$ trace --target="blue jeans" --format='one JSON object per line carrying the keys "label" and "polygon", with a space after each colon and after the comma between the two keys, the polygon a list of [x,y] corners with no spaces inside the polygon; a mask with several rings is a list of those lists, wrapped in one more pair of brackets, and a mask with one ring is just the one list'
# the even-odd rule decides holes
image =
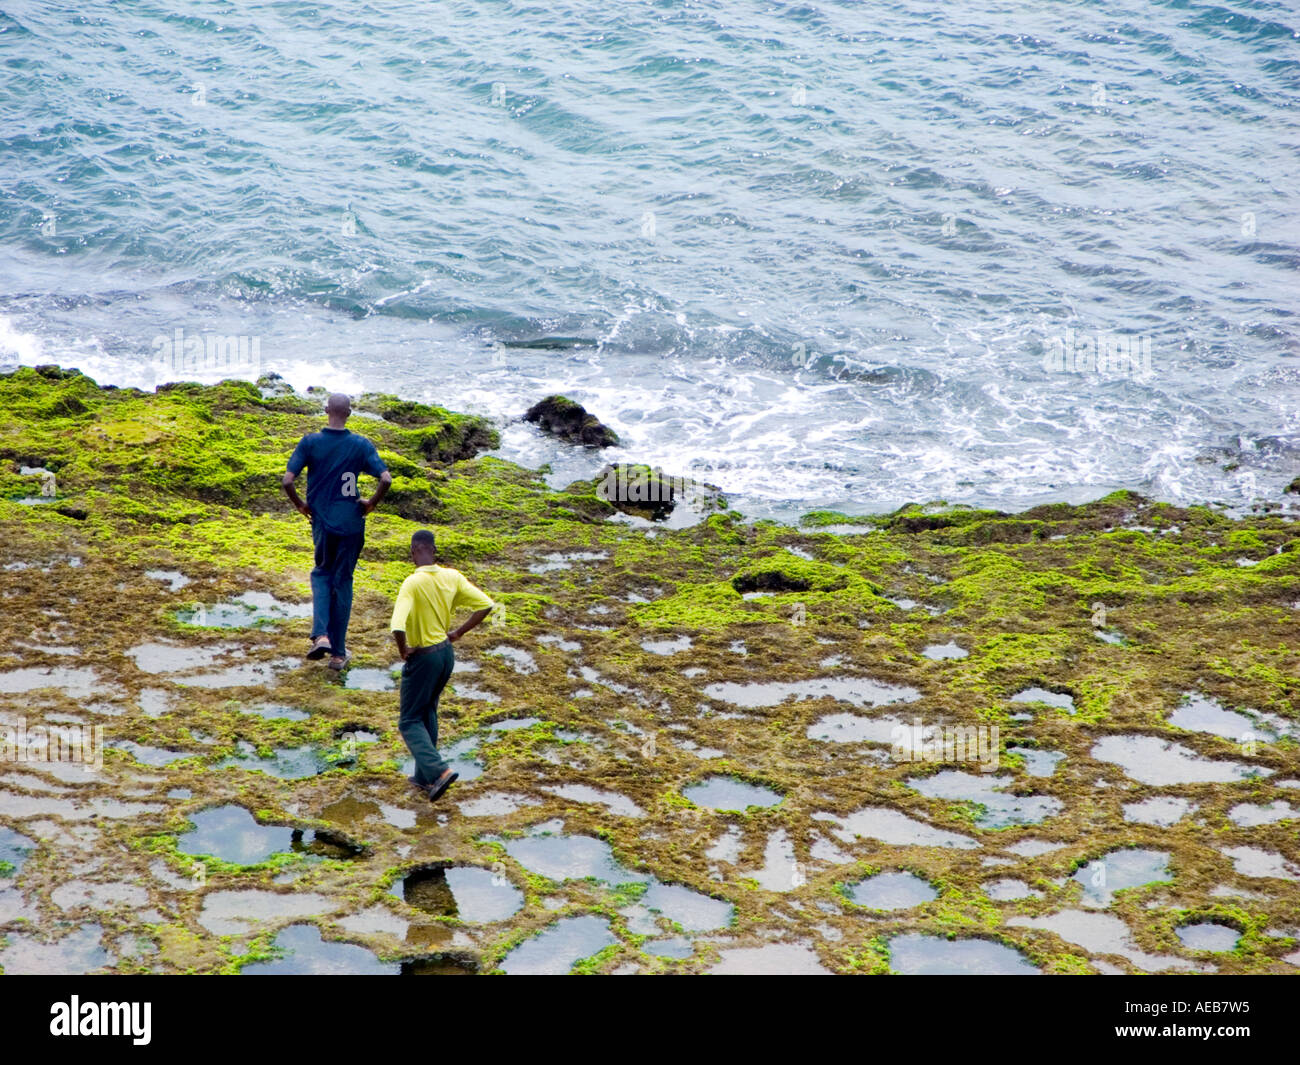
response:
{"label": "blue jeans", "polygon": [[315,551],[315,567],[311,573],[313,600],[312,640],[323,634],[329,637],[332,655],[346,655],[346,634],[351,612],[354,570],[364,542],[364,530],[354,534],[340,534],[327,530],[318,518],[311,524]]}
{"label": "blue jeans", "polygon": [[415,762],[415,782],[426,787],[437,780],[448,767],[437,749],[438,727],[437,711],[440,696],[452,673],[455,659],[452,642],[444,641],[435,650],[406,658],[401,675],[399,731]]}

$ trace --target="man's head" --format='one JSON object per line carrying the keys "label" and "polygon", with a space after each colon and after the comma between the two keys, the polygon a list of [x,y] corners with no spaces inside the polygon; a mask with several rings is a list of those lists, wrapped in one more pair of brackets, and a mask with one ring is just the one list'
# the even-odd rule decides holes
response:
{"label": "man's head", "polygon": [[418,566],[433,564],[436,558],[436,544],[434,535],[431,531],[422,529],[412,534],[410,552],[412,562]]}
{"label": "man's head", "polygon": [[351,412],[350,399],[348,395],[341,393],[333,393],[327,399],[325,409],[331,427],[342,427],[350,416]]}

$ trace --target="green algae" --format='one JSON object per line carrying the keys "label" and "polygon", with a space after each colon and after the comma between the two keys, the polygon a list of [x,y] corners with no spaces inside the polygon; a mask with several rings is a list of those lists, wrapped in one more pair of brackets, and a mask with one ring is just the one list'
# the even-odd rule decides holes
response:
{"label": "green algae", "polygon": [[[167,809],[98,826],[162,906],[181,900],[174,920],[135,927],[159,945],[147,962],[170,971],[229,972],[270,953],[274,934],[216,938],[194,922],[200,892],[171,892],[144,872],[152,861],[188,880],[196,860],[175,850],[186,810],[237,801],[266,822],[326,829],[318,812],[352,793],[410,811],[407,829],[376,818],[347,831],[368,853],[353,862],[282,854],[250,868],[204,861],[209,885],[272,886],[281,876],[359,911],[405,870],[427,861],[493,863],[525,893],[525,908],[501,931],[477,932],[471,950],[487,972],[515,946],[566,914],[602,913],[623,943],[578,964],[581,971],[609,971],[645,942],[616,911],[636,897],[578,880],[560,884],[523,870],[456,809],[460,797],[489,787],[530,798],[498,828],[507,837],[550,818],[563,818],[565,832],[605,838],[630,867],[733,903],[736,936],[800,926],[811,937],[818,903],[841,899],[846,866],[819,864],[807,851],[814,815],[884,805],[1001,847],[1031,836],[1061,845],[1015,873],[1043,895],[999,904],[984,896],[977,852],[840,842],[860,868],[912,868],[941,892],[931,904],[867,924],[850,908],[818,917],[840,935],[821,951],[838,972],[888,972],[887,938],[900,933],[996,936],[1048,973],[1093,971],[1087,955],[1004,921],[1070,904],[1052,879],[1123,843],[1171,852],[1172,883],[1119,892],[1114,907],[1147,952],[1179,952],[1174,929],[1192,919],[1229,922],[1243,937],[1217,964],[1225,972],[1281,972],[1285,941],[1263,931],[1300,923],[1300,902],[1277,891],[1240,906],[1209,894],[1235,875],[1218,848],[1249,844],[1297,858],[1285,823],[1241,830],[1225,819],[1229,805],[1285,797],[1266,781],[1184,788],[1213,832],[1187,822],[1165,829],[1124,823],[1119,805],[1153,793],[1088,754],[1099,735],[1135,731],[1167,737],[1210,757],[1238,754],[1228,740],[1173,730],[1164,719],[1185,690],[1296,720],[1300,717],[1300,656],[1293,636],[1300,578],[1293,523],[1274,513],[1233,520],[1206,508],[1175,508],[1121,492],[1085,506],[1050,505],[1017,515],[929,504],[862,519],[820,511],[793,528],[718,513],[690,528],[647,532],[608,521],[609,505],[582,485],[554,492],[537,473],[476,452],[496,444],[490,425],[384,395],[358,398],[354,428],[375,440],[398,482],[367,528],[350,638],[358,667],[388,669],[394,659],[386,623],[415,527],[434,528],[442,555],[506,607],[498,630],[472,634],[457,650],[481,664],[471,684],[499,697],[491,707],[448,692],[441,711],[445,742],[456,742],[502,716],[542,719],[478,747],[486,773],[433,806],[412,806],[392,694],[345,689],[322,669],[279,672],[273,700],[310,710],[306,722],[254,718],[237,708],[269,692],[178,687],[182,701],[158,719],[136,711],[139,691],[162,683],[110,649],[93,663],[122,712],[102,720],[120,737],[197,754],[157,772],[165,780],[142,800]],[[307,524],[284,504],[278,478],[297,438],[323,423],[316,400],[263,394],[241,383],[171,386],[155,395],[99,388],[82,375],[45,368],[0,376],[0,523],[14,558],[36,567],[7,574],[6,646],[28,641],[50,601],[77,599],[80,611],[106,618],[100,646],[130,646],[147,633],[198,647],[232,634],[178,625],[174,612],[258,590],[302,601],[313,556]],[[830,700],[791,701],[730,717],[699,706],[705,684],[826,677],[832,655],[844,670],[921,690],[903,716],[1001,727],[1001,749],[1028,738],[1067,755],[1058,775],[1033,787],[1064,802],[1063,813],[1029,829],[980,831],[969,804],[927,802],[901,784],[915,764],[856,761],[806,739],[807,726],[839,705]],[[261,753],[311,744],[345,764],[302,782],[212,767],[243,741]],[[737,775],[785,796],[778,808],[723,815],[697,810],[679,789],[707,775]],[[762,839],[780,825],[807,874],[790,892],[773,893],[748,874],[762,864]],[[648,813],[641,822],[611,819],[602,807],[564,802],[538,785],[577,779],[625,796]],[[306,624],[287,620],[237,639],[248,661],[301,655]],[[86,793],[106,800],[127,794],[140,767],[114,753]],[[32,491],[21,464],[55,471],[64,512],[3,498]],[[537,672],[523,676],[481,651],[508,634],[511,643],[537,650]],[[706,852],[728,825],[743,831],[744,852],[711,880]],[[1251,755],[1259,766],[1296,776],[1296,740],[1283,737]],[[58,861],[43,855],[24,870],[24,889],[42,900],[58,881]],[[1077,713],[1008,701],[1031,685],[1073,694]],[[639,648],[653,632],[692,636],[690,653],[667,660]],[[959,635],[970,656],[941,664],[916,658],[919,648]],[[529,572],[541,556],[585,552],[605,555],[564,570]],[[699,951],[686,960],[641,962],[652,971],[701,971],[715,955]],[[139,572],[165,565],[197,583],[174,593]],[[81,712],[79,701],[52,689],[37,712]],[[1108,645],[1094,637],[1096,602],[1125,643]],[[938,605],[941,614],[900,613],[884,594]],[[341,728],[376,732],[381,741],[344,752]],[[0,670],[59,661],[11,651]],[[386,957],[415,957],[381,935],[368,942]],[[562,653],[535,641],[558,633],[582,650]],[[69,617],[66,642],[88,648],[90,634]],[[684,737],[723,754],[706,762],[678,743]],[[195,798],[163,804],[167,788],[187,789]],[[605,683],[584,683],[577,666],[592,667]]]}

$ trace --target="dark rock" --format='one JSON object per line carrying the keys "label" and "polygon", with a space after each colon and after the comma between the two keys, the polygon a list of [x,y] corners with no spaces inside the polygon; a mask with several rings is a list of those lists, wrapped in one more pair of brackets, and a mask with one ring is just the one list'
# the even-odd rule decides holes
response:
{"label": "dark rock", "polygon": [[784,592],[807,591],[811,586],[810,582],[802,577],[785,573],[778,568],[736,575],[731,582],[736,591],[741,593],[760,592]]}
{"label": "dark rock", "polygon": [[579,404],[561,395],[552,395],[538,402],[525,413],[524,420],[538,425],[544,431],[568,441],[590,447],[601,448],[619,445],[619,438],[615,432],[603,424]]}
{"label": "dark rock", "polygon": [[503,347],[533,350],[570,350],[582,347],[597,347],[597,341],[590,338],[554,336],[523,340],[509,340],[501,342]]}
{"label": "dark rock", "polygon": [[81,370],[75,368],[65,369],[55,364],[41,364],[34,367],[34,372],[48,380],[66,380],[82,376]]}
{"label": "dark rock", "polygon": [[606,465],[596,480],[596,495],[620,511],[654,520],[662,520],[669,516],[677,504],[680,484],[645,465],[621,464],[616,466]]}
{"label": "dark rock", "polygon": [[1289,484],[1285,490],[1288,493],[1300,493],[1300,476],[1298,476]]}
{"label": "dark rock", "polygon": [[280,375],[276,373],[269,373],[259,377],[256,383],[264,399],[294,395],[294,391],[291,385]]}
{"label": "dark rock", "polygon": [[705,513],[726,509],[726,502],[718,487],[682,477],[673,477],[643,464],[606,465],[592,481],[576,482],[565,489],[576,502],[584,498],[589,499],[608,517],[615,510],[648,520],[661,521],[668,517],[680,502],[687,501],[696,509]]}

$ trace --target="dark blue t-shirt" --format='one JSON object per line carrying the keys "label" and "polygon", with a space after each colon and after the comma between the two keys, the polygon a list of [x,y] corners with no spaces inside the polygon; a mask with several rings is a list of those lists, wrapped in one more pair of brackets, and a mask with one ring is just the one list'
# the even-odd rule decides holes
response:
{"label": "dark blue t-shirt", "polygon": [[364,531],[364,521],[356,476],[363,471],[377,477],[387,469],[372,442],[346,429],[326,429],[306,435],[299,442],[288,463],[287,470],[297,476],[305,466],[308,470],[307,504],[316,520],[333,533],[348,534]]}

